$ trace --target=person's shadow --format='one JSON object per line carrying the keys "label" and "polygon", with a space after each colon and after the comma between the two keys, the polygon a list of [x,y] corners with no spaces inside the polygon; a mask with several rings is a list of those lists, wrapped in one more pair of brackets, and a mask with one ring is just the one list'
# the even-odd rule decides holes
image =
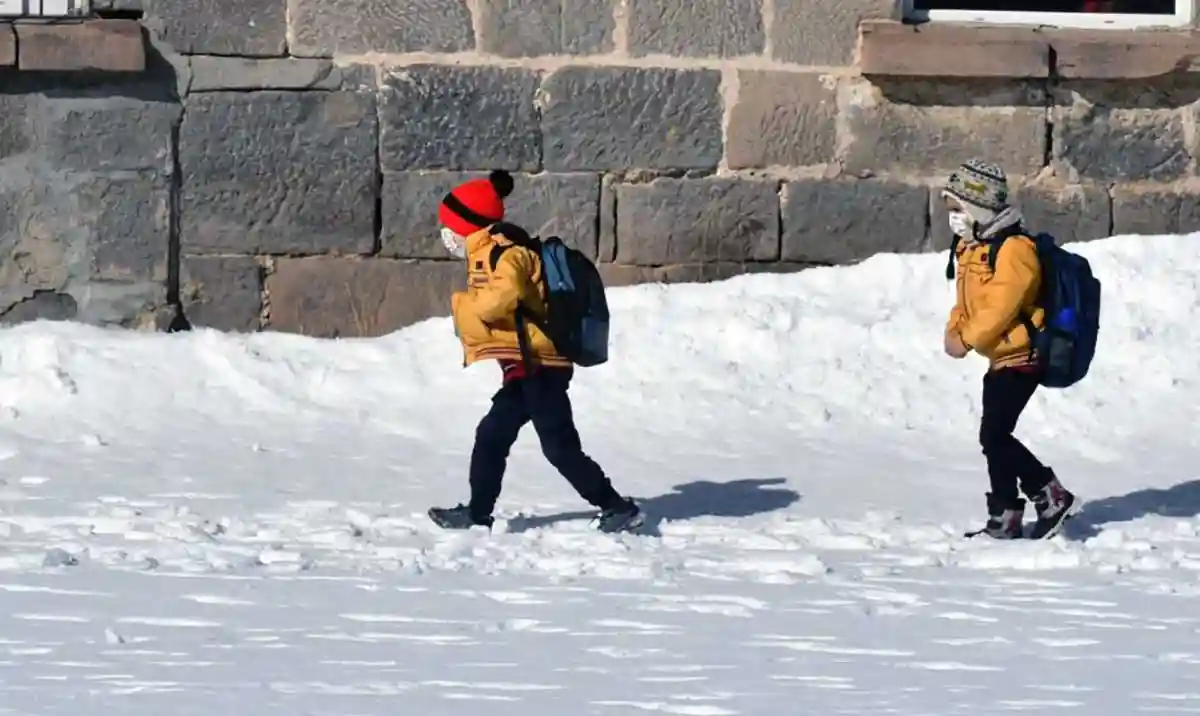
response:
{"label": "person's shadow", "polygon": [[[645,512],[645,523],[636,533],[651,536],[661,536],[660,527],[663,522],[686,520],[704,516],[742,518],[786,508],[800,500],[802,495],[788,487],[772,487],[786,483],[784,478],[762,479],[747,479],[717,482],[706,480],[698,480],[677,485],[668,493],[646,499],[634,498]],[[591,519],[595,514],[595,510],[515,517],[509,521],[508,532],[518,533],[567,521]]]}
{"label": "person's shadow", "polygon": [[1097,536],[1105,525],[1131,521],[1150,515],[1178,518],[1191,518],[1200,515],[1200,479],[1180,483],[1167,489],[1149,488],[1136,491],[1127,494],[1084,503],[1081,512],[1064,526],[1063,536],[1071,540],[1085,540]]}

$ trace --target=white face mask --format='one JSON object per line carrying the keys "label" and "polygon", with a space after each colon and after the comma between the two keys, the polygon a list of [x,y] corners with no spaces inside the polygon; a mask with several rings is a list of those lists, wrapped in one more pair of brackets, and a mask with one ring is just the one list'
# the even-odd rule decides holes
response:
{"label": "white face mask", "polygon": [[974,220],[966,211],[950,211],[948,221],[951,230],[955,235],[968,240],[974,239]]}
{"label": "white face mask", "polygon": [[465,258],[466,254],[465,243],[465,238],[459,235],[448,228],[443,227],[440,232],[440,239],[447,251],[457,258]]}

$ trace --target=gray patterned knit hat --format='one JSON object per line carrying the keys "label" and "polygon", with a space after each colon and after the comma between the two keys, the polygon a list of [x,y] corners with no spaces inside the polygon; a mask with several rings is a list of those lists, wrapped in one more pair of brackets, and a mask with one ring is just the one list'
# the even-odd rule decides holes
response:
{"label": "gray patterned knit hat", "polygon": [[964,208],[979,224],[987,224],[1001,212],[1008,207],[1009,193],[1006,174],[1001,167],[978,159],[971,159],[952,172],[942,194],[955,198],[964,204]]}

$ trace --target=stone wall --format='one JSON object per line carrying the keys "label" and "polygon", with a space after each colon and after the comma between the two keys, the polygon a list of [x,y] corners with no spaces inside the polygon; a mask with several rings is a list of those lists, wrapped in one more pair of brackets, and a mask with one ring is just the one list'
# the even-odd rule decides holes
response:
{"label": "stone wall", "polygon": [[[923,252],[948,246],[948,229],[930,187],[970,155],[999,161],[1007,168],[1033,225],[1072,241],[1119,233],[1200,230],[1191,187],[1199,156],[1195,83],[1179,73],[1136,81],[1071,72],[1067,46],[1040,59],[1018,40],[959,40],[913,49],[910,28],[886,29],[870,54],[863,28],[895,13],[891,0],[194,0],[100,0],[100,14],[135,18],[144,30],[145,67],[118,71],[60,58],[61,67],[6,61],[1,32],[0,151],[0,322],[49,317],[131,326],[282,330],[320,336],[374,336],[448,310],[448,295],[465,273],[439,246],[435,221],[437,201],[455,183],[501,167],[517,174],[509,217],[540,234],[557,233],[599,260],[612,285],[651,281],[704,281],[755,271],[785,271],[852,262],[882,251]],[[963,44],[997,54],[980,59],[962,51]]]}

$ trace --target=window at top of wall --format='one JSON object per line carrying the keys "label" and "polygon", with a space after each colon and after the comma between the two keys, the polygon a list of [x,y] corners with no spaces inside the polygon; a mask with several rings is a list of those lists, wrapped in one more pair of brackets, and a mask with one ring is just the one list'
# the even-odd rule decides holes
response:
{"label": "window at top of wall", "polygon": [[906,17],[916,21],[981,22],[1105,29],[1130,29],[1146,27],[1180,27],[1190,25],[1196,0],[906,0]]}

